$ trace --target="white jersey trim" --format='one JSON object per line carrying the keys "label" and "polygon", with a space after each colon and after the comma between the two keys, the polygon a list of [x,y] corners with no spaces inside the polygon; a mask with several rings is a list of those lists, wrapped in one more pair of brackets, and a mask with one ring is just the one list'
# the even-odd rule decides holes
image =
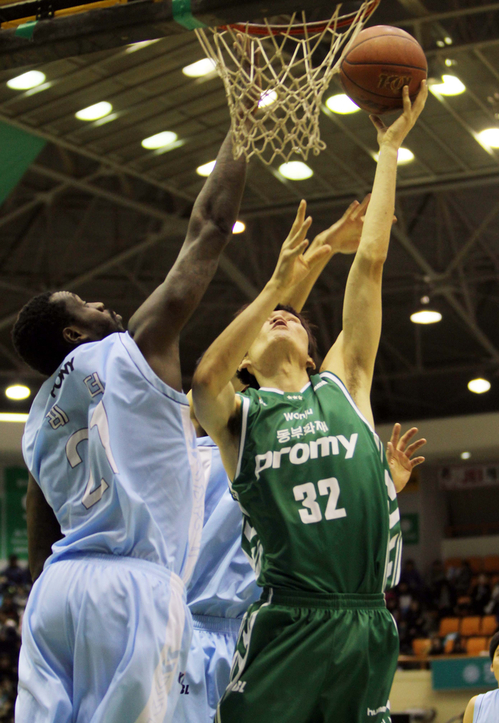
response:
{"label": "white jersey trim", "polygon": [[242,395],[238,395],[241,400],[241,428],[239,448],[237,465],[234,480],[239,476],[241,469],[246,438],[248,417],[250,404],[250,398]]}

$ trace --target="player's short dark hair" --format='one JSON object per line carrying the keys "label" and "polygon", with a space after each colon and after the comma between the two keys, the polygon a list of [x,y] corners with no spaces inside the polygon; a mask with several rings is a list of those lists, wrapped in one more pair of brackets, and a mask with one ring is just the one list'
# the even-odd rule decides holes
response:
{"label": "player's short dark hair", "polygon": [[64,340],[63,329],[75,321],[73,317],[68,311],[65,302],[61,300],[50,301],[54,291],[47,291],[34,297],[21,309],[13,328],[11,334],[14,347],[18,354],[30,367],[46,376],[52,375],[61,364],[66,356],[74,349],[74,345]]}
{"label": "player's short dark hair", "polygon": [[499,631],[497,631],[492,637],[490,643],[489,649],[489,653],[491,661],[493,660],[495,653],[496,650],[499,645]]}
{"label": "player's short dark hair", "polygon": [[[308,368],[307,372],[309,376],[318,371],[319,367],[317,341],[313,331],[316,327],[310,322],[305,314],[298,312],[290,305],[285,305],[279,304],[275,307],[274,311],[282,310],[290,313],[297,317],[307,333],[309,342],[308,349],[308,354],[313,360],[315,365],[314,369]],[[255,377],[246,369],[237,370],[237,376],[243,384],[255,389],[259,389],[259,385]],[[246,304],[235,313],[236,318],[250,304]]]}

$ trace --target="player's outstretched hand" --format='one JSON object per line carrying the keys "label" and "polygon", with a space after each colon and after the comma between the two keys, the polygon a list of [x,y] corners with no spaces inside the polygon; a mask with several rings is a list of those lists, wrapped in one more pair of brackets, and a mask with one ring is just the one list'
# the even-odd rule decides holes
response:
{"label": "player's outstretched hand", "polygon": [[423,80],[418,95],[412,105],[409,95],[409,90],[408,86],[404,86],[403,91],[403,113],[387,128],[383,121],[379,116],[371,115],[370,118],[377,130],[378,134],[378,141],[380,148],[384,145],[390,145],[394,147],[398,150],[406,136],[415,124],[425,105],[428,94],[427,82]]}
{"label": "player's outstretched hand", "polygon": [[424,462],[425,458],[421,456],[413,458],[414,453],[420,449],[426,442],[426,439],[422,438],[410,444],[409,443],[419,429],[414,427],[410,429],[400,438],[401,425],[397,422],[393,427],[391,439],[387,445],[387,459],[392,477],[397,493],[401,491],[406,485],[409,480],[414,467]]}
{"label": "player's outstretched hand", "polygon": [[318,263],[330,254],[331,249],[327,243],[322,244],[304,256],[305,252],[310,243],[306,238],[312,222],[312,217],[306,217],[307,203],[303,200],[299,204],[298,212],[289,234],[282,246],[273,276],[271,281],[282,289],[288,289],[303,281]]}

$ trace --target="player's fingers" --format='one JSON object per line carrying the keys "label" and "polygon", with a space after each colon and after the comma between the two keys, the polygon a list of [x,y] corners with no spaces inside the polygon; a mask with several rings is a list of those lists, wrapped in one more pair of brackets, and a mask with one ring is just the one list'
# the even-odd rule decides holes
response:
{"label": "player's fingers", "polygon": [[406,451],[406,456],[410,458],[416,451],[426,444],[426,439],[421,439],[414,443],[409,446]]}
{"label": "player's fingers", "polygon": [[398,221],[397,217],[395,216],[393,216],[392,223],[392,224],[396,224]]}
{"label": "player's fingers", "polygon": [[412,109],[412,106],[409,94],[409,88],[406,84],[403,88],[403,104],[404,114],[410,114]]}
{"label": "player's fingers", "polygon": [[364,216],[371,199],[371,195],[369,192],[364,198],[357,208],[356,217],[362,217]]}
{"label": "player's fingers", "polygon": [[393,456],[393,446],[391,442],[388,442],[387,445],[386,455],[389,463]]}
{"label": "player's fingers", "polygon": [[411,460],[412,469],[413,468],[418,465],[423,463],[425,461],[425,457],[421,456]]}
{"label": "player's fingers", "polygon": [[392,431],[391,440],[390,440],[394,447],[397,448],[398,446],[399,438],[401,429],[401,425],[399,423],[395,423]]}
{"label": "player's fingers", "polygon": [[420,89],[414,103],[414,111],[418,116],[422,111],[425,105],[427,99],[428,93],[428,88],[427,81],[423,80],[421,83]]}
{"label": "player's fingers", "polygon": [[409,442],[412,438],[417,432],[419,428],[413,427],[408,430],[401,438],[399,443],[398,448],[403,451]]}
{"label": "player's fingers", "polygon": [[305,257],[307,264],[310,269],[314,268],[318,263],[328,256],[331,250],[331,246],[327,244],[313,251]]}

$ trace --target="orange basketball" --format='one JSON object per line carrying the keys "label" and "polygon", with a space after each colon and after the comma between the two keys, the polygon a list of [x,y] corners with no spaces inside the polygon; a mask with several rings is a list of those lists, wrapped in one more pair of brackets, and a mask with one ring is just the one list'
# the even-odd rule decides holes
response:
{"label": "orange basketball", "polygon": [[416,98],[422,80],[427,78],[427,62],[423,49],[413,36],[401,29],[389,26],[374,26],[361,31],[341,63],[340,72],[340,81],[347,95],[360,107],[367,112],[378,115],[403,108],[402,90],[405,85],[409,85],[409,93],[412,101]]}

